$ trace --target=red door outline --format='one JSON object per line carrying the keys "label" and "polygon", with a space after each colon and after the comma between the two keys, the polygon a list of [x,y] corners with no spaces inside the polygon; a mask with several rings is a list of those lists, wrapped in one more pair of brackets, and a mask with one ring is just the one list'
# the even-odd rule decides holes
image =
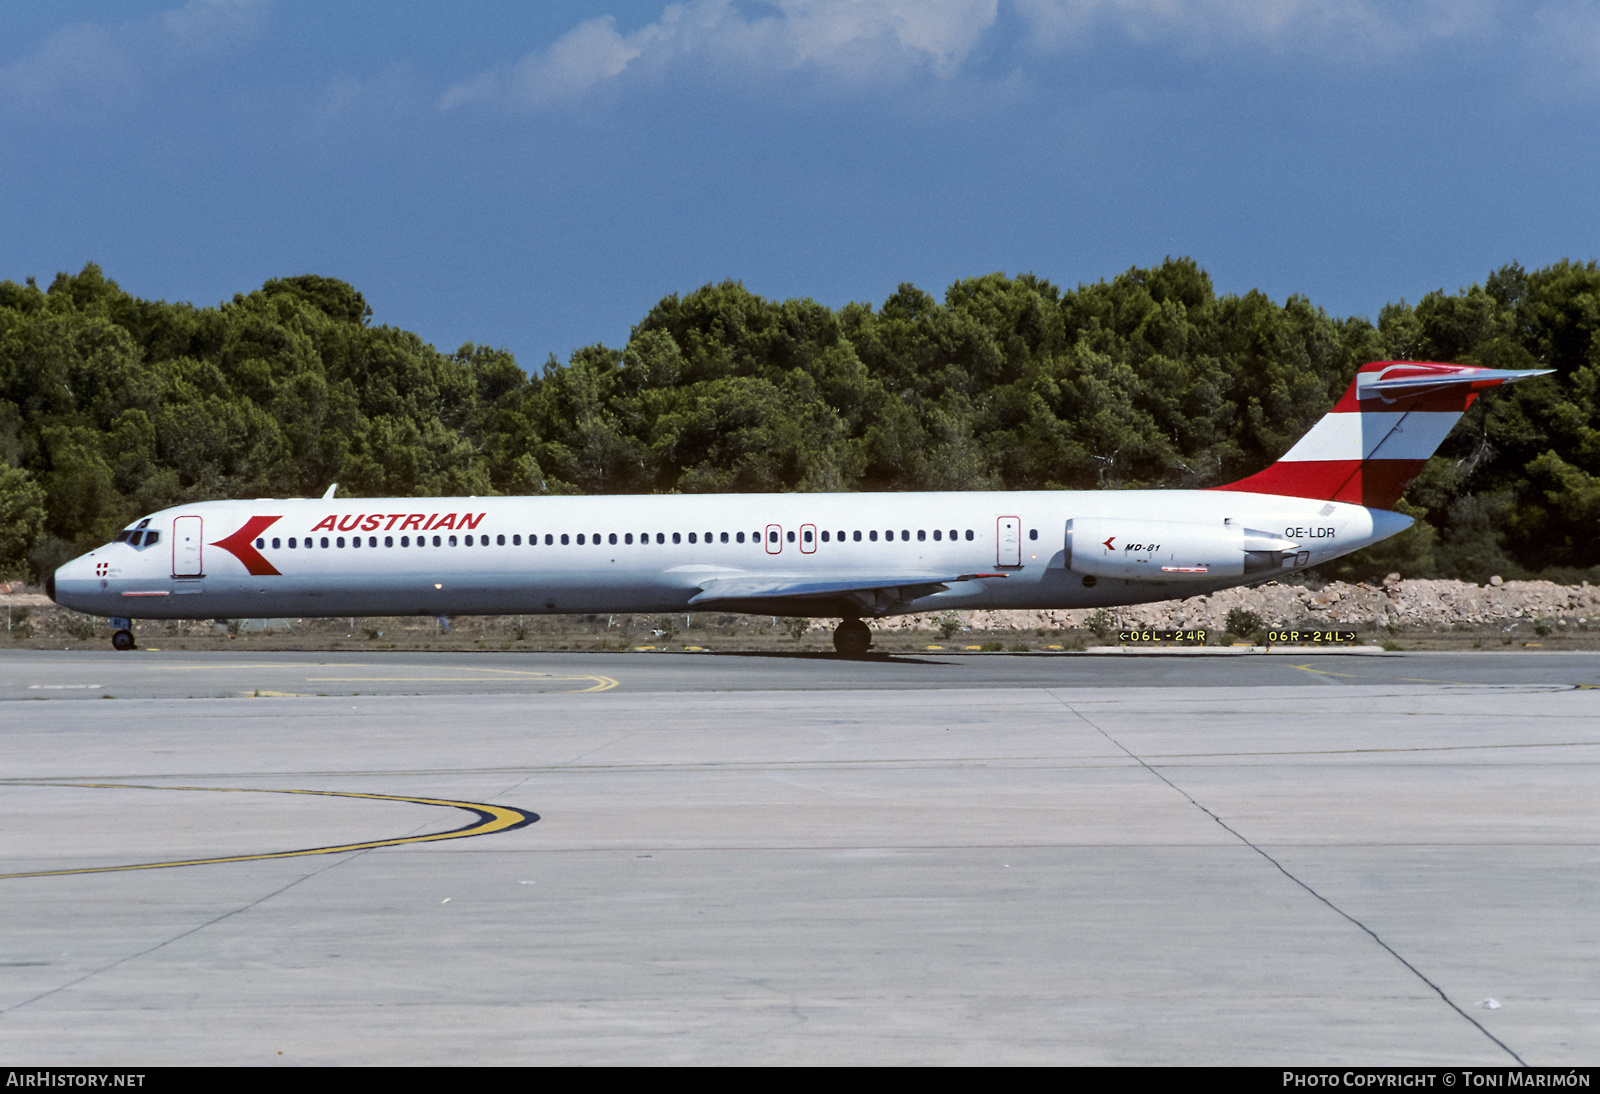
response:
{"label": "red door outline", "polygon": [[783,538],[781,526],[774,524],[766,525],[765,546],[768,554],[779,554],[782,549]]}
{"label": "red door outline", "polygon": [[817,533],[815,525],[809,524],[803,524],[800,530],[800,550],[804,553],[814,553],[817,548]]}
{"label": "red door outline", "polygon": [[203,522],[200,516],[186,515],[174,518],[172,533],[172,576],[177,577],[203,577]]}
{"label": "red door outline", "polygon": [[1020,519],[1015,516],[1002,516],[997,519],[997,565],[1003,567],[1008,566],[1021,567],[1021,534]]}

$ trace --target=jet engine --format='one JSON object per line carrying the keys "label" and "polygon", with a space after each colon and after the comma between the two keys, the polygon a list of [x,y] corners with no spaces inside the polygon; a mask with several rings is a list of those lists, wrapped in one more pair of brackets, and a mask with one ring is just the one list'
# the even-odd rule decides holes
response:
{"label": "jet engine", "polygon": [[1296,542],[1268,532],[1228,525],[1116,518],[1072,518],[1065,523],[1065,567],[1073,572],[1100,577],[1166,582],[1198,581],[1269,573],[1307,563],[1310,555]]}

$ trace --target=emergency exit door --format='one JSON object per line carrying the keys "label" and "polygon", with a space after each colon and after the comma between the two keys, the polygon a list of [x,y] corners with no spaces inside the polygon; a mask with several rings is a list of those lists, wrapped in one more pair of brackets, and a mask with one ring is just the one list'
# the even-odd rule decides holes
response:
{"label": "emergency exit door", "polygon": [[999,517],[997,523],[997,565],[1003,567],[1008,566],[1017,567],[1021,566],[1021,548],[1020,519],[1013,516]]}

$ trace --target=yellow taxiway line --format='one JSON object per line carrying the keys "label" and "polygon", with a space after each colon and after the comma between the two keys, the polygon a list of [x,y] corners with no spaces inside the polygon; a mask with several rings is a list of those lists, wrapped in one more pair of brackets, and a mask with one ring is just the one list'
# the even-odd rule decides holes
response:
{"label": "yellow taxiway line", "polygon": [[537,814],[511,807],[453,800],[382,794],[292,789],[269,789],[106,783],[74,783],[31,781],[8,781],[3,785],[66,786],[85,788],[172,790],[214,792],[291,794],[389,801],[460,809],[475,814],[476,820],[462,827],[444,832],[294,850],[133,864],[0,874],[0,880],[22,878],[157,869],[186,866],[245,862],[360,851],[393,846],[467,838],[512,830],[531,824],[539,819]]}

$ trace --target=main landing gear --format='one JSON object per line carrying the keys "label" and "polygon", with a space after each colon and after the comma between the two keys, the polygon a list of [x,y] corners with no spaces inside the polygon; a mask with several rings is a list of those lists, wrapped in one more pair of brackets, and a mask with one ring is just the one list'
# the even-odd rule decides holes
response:
{"label": "main landing gear", "polygon": [[112,618],[109,622],[113,629],[112,640],[113,648],[118,651],[129,651],[137,648],[135,640],[131,630],[131,620],[124,618]]}
{"label": "main landing gear", "polygon": [[836,651],[843,656],[852,657],[865,655],[872,643],[872,631],[861,619],[844,619],[836,629],[833,635],[833,640]]}

